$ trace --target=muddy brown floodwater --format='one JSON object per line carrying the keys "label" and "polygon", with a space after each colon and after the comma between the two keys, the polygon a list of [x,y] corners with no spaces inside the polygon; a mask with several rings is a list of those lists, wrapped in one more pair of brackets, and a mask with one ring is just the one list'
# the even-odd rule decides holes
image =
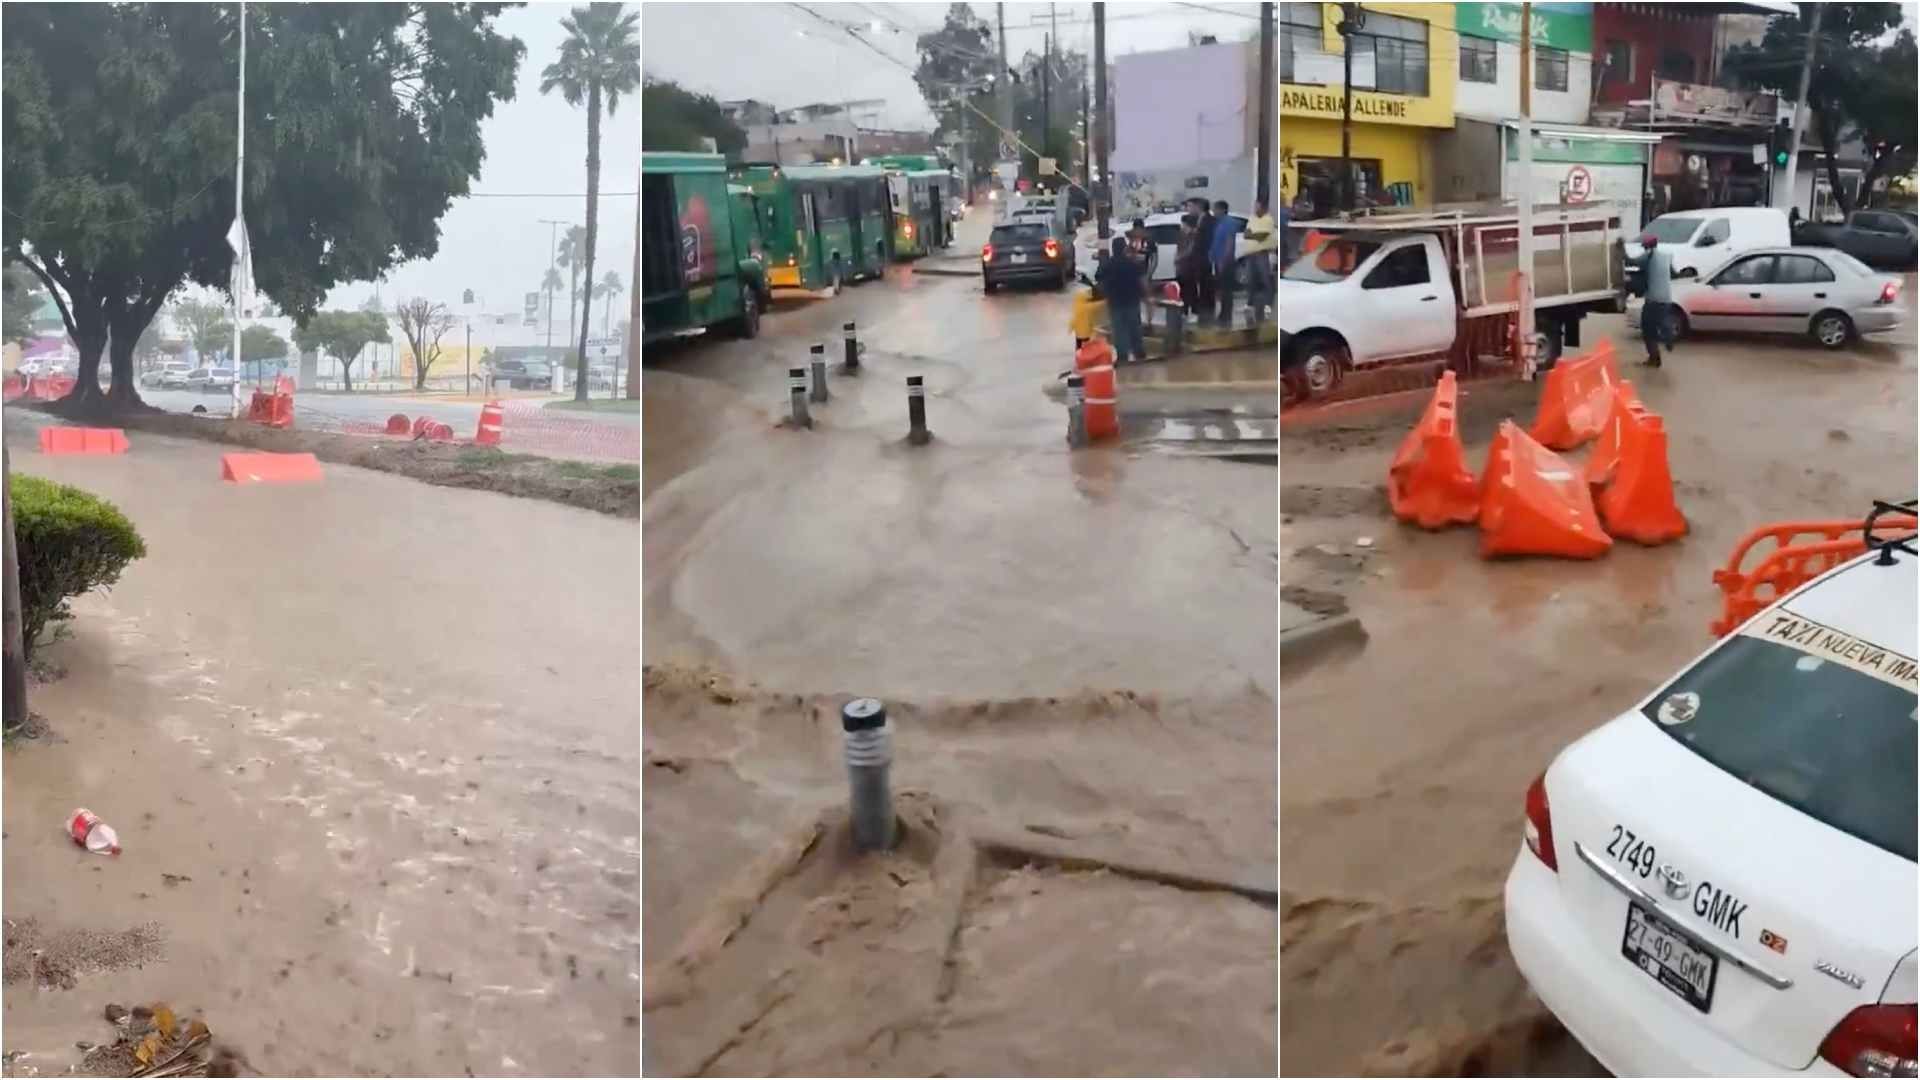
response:
{"label": "muddy brown floodwater", "polygon": [[[1070,360],[1065,297],[1042,292],[981,296],[978,280],[896,277],[822,305],[774,312],[759,342],[715,343],[648,368],[645,401],[645,911],[647,1071],[660,1075],[1272,1075],[1275,1065],[1274,759],[1276,492],[1272,468],[1171,457],[1133,447],[1066,453],[1062,412],[1041,390]],[[834,813],[847,797],[838,709],[861,694],[884,697],[896,728],[894,778],[906,839],[893,853],[855,860]],[[851,317],[870,346],[860,377],[836,376],[812,431],[783,430],[784,367]],[[906,447],[903,378],[924,373],[932,446]]]}
{"label": "muddy brown floodwater", "polygon": [[[1710,575],[1744,533],[1769,521],[1865,517],[1872,499],[1911,497],[1916,463],[1913,325],[1901,336],[1833,354],[1787,338],[1686,341],[1657,373],[1631,364],[1640,344],[1615,319],[1590,321],[1588,331],[1609,332],[1644,403],[1665,417],[1677,497],[1693,532],[1679,543],[1651,549],[1621,542],[1601,561],[1481,561],[1472,528],[1428,534],[1389,518],[1382,489],[1389,459],[1423,401],[1405,415],[1305,425],[1283,437],[1282,581],[1343,598],[1367,627],[1365,647],[1298,670],[1286,666],[1282,691],[1282,1065],[1286,1075],[1600,1075],[1599,1067],[1545,1015],[1510,962],[1501,915],[1501,887],[1521,842],[1523,790],[1564,745],[1630,706],[1707,646],[1720,603]],[[1531,422],[1533,388],[1469,386],[1461,406],[1470,467],[1480,467],[1494,426],[1510,407]]]}
{"label": "muddy brown floodwater", "polygon": [[[78,600],[72,638],[45,651],[68,674],[35,692],[57,738],[11,746],[5,754],[5,915],[53,933],[160,927],[162,958],[119,970],[83,969],[71,990],[22,981],[5,992],[6,1049],[29,1055],[14,1064],[54,1072],[76,1057],[75,1040],[109,1041],[101,1007],[162,999],[206,1022],[265,1075],[635,1075],[639,1066],[639,621],[635,523],[583,510],[439,487],[335,465],[320,486],[240,487],[219,483],[219,447],[139,435],[123,458],[43,458],[32,451],[33,431],[9,410],[6,434],[15,470],[75,484],[116,502],[140,528],[150,550],[109,593]],[[75,806],[90,807],[118,829],[125,853],[110,859],[81,853],[61,830]]]}

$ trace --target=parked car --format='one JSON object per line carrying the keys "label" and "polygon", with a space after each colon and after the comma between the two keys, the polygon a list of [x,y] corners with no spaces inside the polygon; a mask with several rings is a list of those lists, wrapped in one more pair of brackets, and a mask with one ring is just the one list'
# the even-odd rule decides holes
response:
{"label": "parked car", "polygon": [[204,367],[193,369],[186,378],[186,388],[203,393],[230,392],[235,383],[235,370],[230,367]]}
{"label": "parked car", "polygon": [[1794,234],[1792,243],[1801,246],[1827,246],[1841,250],[1872,266],[1902,270],[1913,268],[1920,253],[1920,235],[1912,215],[1883,210],[1859,210],[1850,214],[1840,223],[1803,222]]}
{"label": "parked car", "polygon": [[982,252],[983,287],[988,294],[994,292],[1000,285],[1015,281],[1031,281],[1048,283],[1062,289],[1073,279],[1077,265],[1077,257],[1071,235],[1063,229],[1057,218],[1016,220],[995,226]]}
{"label": "parked car", "polygon": [[[1904,323],[1905,307],[1900,301],[1901,278],[1877,272],[1841,249],[1821,247],[1780,247],[1749,252],[1700,278],[1676,281],[1672,287],[1677,337],[1696,331],[1742,331],[1810,335],[1823,346],[1837,350],[1864,334],[1892,332]],[[1628,302],[1628,327],[1639,330],[1644,303]]]}
{"label": "parked car", "polygon": [[[1778,209],[1759,207],[1736,207],[1672,212],[1655,217],[1641,230],[1658,238],[1661,249],[1668,251],[1674,278],[1701,274],[1723,264],[1740,252],[1762,248],[1786,247],[1793,244],[1786,214]],[[1625,260],[1628,276],[1637,281],[1645,251],[1636,236],[1625,243]]]}
{"label": "parked car", "polygon": [[[1157,284],[1177,280],[1176,258],[1182,212],[1176,210],[1169,212],[1158,212],[1144,217],[1144,224],[1159,252],[1151,279]],[[1082,259],[1090,263],[1094,261],[1101,245],[1095,236],[1090,234],[1077,241]],[[1112,220],[1111,229],[1114,235],[1123,236],[1132,228],[1132,219],[1115,216]],[[1244,234],[1247,216],[1230,212],[1228,217],[1239,222],[1240,231]]]}
{"label": "parked car", "polygon": [[1888,546],[1845,562],[1760,610],[1637,704],[1565,747],[1524,793],[1524,836],[1504,887],[1504,924],[1511,955],[1535,995],[1613,1076],[1894,1076],[1915,1074],[1916,970],[1916,661],[1916,562],[1909,546]]}
{"label": "parked car", "polygon": [[142,386],[161,388],[175,388],[184,386],[187,376],[192,369],[190,365],[184,362],[170,361],[148,371],[141,376]]}

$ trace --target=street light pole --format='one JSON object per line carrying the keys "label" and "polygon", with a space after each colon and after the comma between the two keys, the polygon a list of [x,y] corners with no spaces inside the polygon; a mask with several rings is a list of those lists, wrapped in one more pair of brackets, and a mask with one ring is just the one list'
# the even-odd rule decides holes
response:
{"label": "street light pole", "polygon": [[1535,289],[1535,243],[1533,219],[1534,193],[1531,99],[1533,54],[1531,42],[1531,3],[1522,3],[1519,78],[1520,82],[1520,111],[1518,135],[1518,226],[1517,251],[1520,274],[1517,319],[1520,361],[1524,379],[1530,380],[1534,377],[1537,358],[1535,344],[1536,319],[1533,301]]}
{"label": "street light pole", "polygon": [[[552,309],[553,288],[543,280],[543,285],[547,285],[546,341],[543,361],[552,365],[551,346],[551,337],[554,324]],[[550,255],[549,280],[554,276],[557,264],[557,229],[559,225],[572,223],[548,219],[539,219],[540,223],[550,224]],[[558,388],[550,386],[550,390]]]}

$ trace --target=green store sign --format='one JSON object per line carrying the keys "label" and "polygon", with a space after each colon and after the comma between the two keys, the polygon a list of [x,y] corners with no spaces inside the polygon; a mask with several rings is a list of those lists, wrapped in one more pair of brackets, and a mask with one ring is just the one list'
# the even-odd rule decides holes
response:
{"label": "green store sign", "polygon": [[[1592,53],[1592,3],[1533,3],[1531,35],[1535,44],[1575,52]],[[1456,25],[1458,34],[1518,43],[1522,24],[1522,5],[1507,3],[1456,3]]]}

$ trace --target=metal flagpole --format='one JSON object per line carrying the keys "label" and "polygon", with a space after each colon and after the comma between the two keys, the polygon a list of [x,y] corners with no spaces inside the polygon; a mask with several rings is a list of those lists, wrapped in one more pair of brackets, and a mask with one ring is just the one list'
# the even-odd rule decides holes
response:
{"label": "metal flagpole", "polygon": [[247,284],[246,262],[250,253],[245,231],[242,199],[244,183],[244,136],[246,37],[246,3],[240,0],[239,53],[239,85],[236,123],[237,137],[237,151],[235,181],[235,221],[240,243],[235,253],[235,270],[232,283],[234,309],[233,318],[233,353],[232,357],[233,379],[230,389],[230,417],[236,419],[241,415],[238,378],[240,367],[244,311],[242,293]]}

